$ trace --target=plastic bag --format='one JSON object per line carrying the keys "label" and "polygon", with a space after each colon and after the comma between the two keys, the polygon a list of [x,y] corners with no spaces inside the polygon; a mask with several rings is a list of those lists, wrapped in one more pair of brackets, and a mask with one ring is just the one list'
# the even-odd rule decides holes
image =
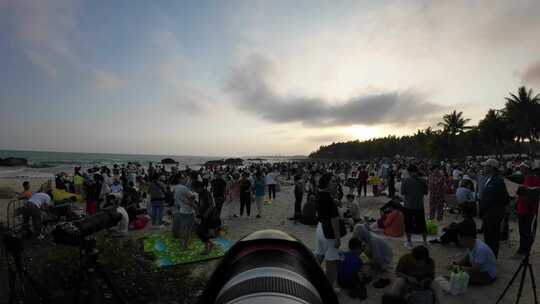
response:
{"label": "plastic bag", "polygon": [[427,234],[430,235],[438,235],[438,227],[436,223],[431,220],[427,220],[426,223]]}
{"label": "plastic bag", "polygon": [[450,276],[449,290],[450,294],[455,295],[464,294],[467,290],[468,285],[469,281],[469,274],[463,271],[459,271],[457,272],[452,272]]}

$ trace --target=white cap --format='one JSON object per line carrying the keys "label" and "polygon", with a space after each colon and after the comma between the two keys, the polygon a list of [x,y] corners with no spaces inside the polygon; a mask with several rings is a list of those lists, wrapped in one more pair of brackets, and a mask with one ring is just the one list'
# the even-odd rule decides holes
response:
{"label": "white cap", "polygon": [[499,166],[499,162],[496,160],[492,158],[491,158],[487,160],[480,165],[485,166],[489,166],[494,168],[498,168]]}

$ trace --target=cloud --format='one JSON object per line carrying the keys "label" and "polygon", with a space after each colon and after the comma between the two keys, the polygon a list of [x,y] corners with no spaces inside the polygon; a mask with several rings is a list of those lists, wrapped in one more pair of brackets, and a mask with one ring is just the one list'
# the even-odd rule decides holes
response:
{"label": "cloud", "polygon": [[304,137],[304,140],[309,142],[320,143],[325,142],[325,143],[329,142],[333,142],[343,140],[342,135],[343,134],[328,134],[324,135],[316,135],[308,136]]}
{"label": "cloud", "polygon": [[522,75],[522,81],[526,83],[535,84],[540,85],[540,61],[536,61],[528,65]]}
{"label": "cloud", "polygon": [[112,73],[104,71],[96,71],[95,76],[95,86],[100,89],[107,90],[109,90],[114,89],[119,87],[123,84],[123,80],[118,77]]}
{"label": "cloud", "polygon": [[424,100],[422,96],[412,91],[398,92],[387,92],[369,95],[355,96],[340,102],[332,102],[318,97],[285,95],[276,93],[271,87],[268,80],[275,74],[273,63],[266,57],[261,55],[253,55],[248,58],[246,63],[234,69],[226,85],[226,91],[233,96],[233,101],[238,109],[257,115],[268,121],[278,123],[294,123],[298,122],[307,127],[328,127],[358,125],[366,125],[370,126],[383,124],[416,126],[432,120],[434,116],[439,116],[445,107]]}
{"label": "cloud", "polygon": [[76,21],[76,17],[79,7],[79,1],[64,0],[48,1],[44,3],[28,0],[5,0],[0,3],[3,10],[9,12],[9,18],[8,23],[14,34],[20,43],[30,61],[43,71],[47,77],[56,78],[61,67],[72,66],[81,66],[82,64],[75,47],[76,44],[74,40],[77,36]]}

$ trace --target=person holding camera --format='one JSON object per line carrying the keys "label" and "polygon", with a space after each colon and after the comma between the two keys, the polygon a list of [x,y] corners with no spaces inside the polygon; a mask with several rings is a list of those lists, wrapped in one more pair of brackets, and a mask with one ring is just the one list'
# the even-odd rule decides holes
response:
{"label": "person holding camera", "polygon": [[538,210],[538,192],[540,189],[540,180],[533,172],[530,163],[526,162],[521,162],[519,165],[520,175],[508,177],[510,180],[521,184],[516,193],[518,195],[517,204],[517,210],[519,227],[520,243],[519,247],[516,253],[512,258],[515,259],[522,259],[529,251],[533,240],[532,237],[532,222]]}

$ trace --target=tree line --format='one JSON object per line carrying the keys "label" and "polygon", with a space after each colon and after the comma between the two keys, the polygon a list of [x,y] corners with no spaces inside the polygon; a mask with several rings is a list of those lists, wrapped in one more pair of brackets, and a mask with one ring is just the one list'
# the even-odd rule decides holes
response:
{"label": "tree line", "polygon": [[540,94],[534,94],[532,90],[523,86],[518,88],[517,94],[511,93],[505,99],[505,106],[501,109],[490,109],[477,125],[469,125],[470,119],[464,117],[463,112],[455,110],[443,116],[436,129],[431,127],[418,130],[413,135],[397,136],[391,135],[384,137],[360,141],[339,142],[320,146],[318,150],[310,154],[309,158],[326,159],[341,159],[360,160],[384,157],[393,157],[397,155],[408,157],[443,159],[448,158],[459,158],[468,156],[513,154],[524,153],[535,155],[537,150],[537,142],[540,137]]}

